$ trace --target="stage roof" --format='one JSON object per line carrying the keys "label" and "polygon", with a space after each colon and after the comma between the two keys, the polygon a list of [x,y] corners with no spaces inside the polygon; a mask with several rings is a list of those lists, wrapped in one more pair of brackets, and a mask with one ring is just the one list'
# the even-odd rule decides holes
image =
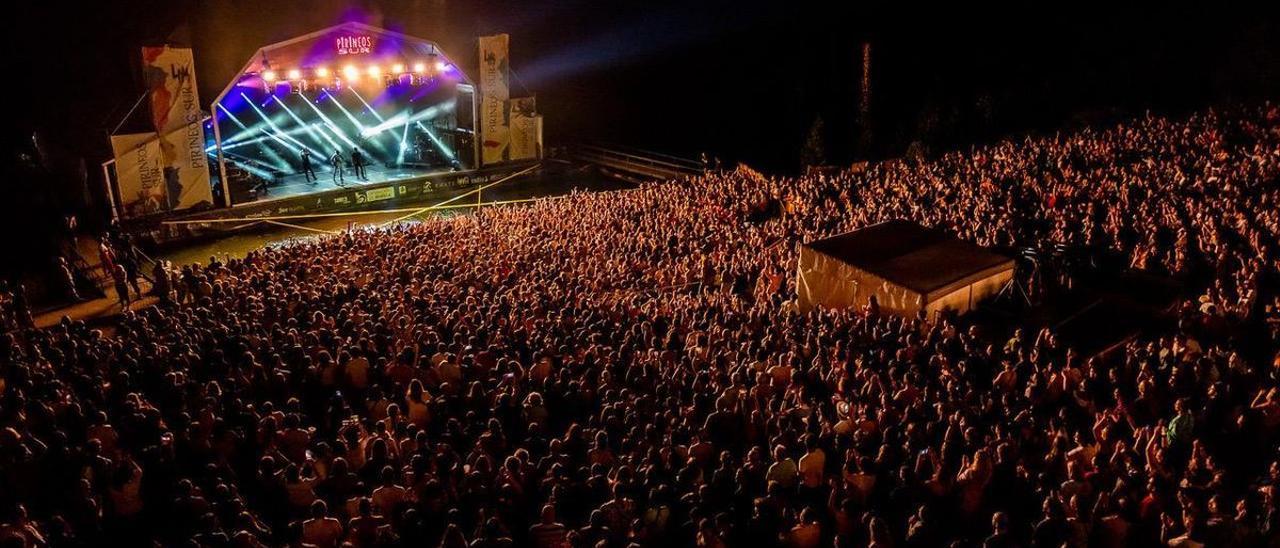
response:
{"label": "stage roof", "polygon": [[358,66],[362,72],[366,67],[374,65],[389,67],[397,63],[409,68],[417,64],[442,62],[449,67],[450,75],[459,81],[470,84],[471,80],[435,42],[358,22],[347,22],[259,48],[214,102],[219,102],[233,87],[268,71],[275,71],[283,80],[291,70],[311,71],[322,67],[335,72],[348,65]]}
{"label": "stage roof", "polygon": [[925,295],[938,294],[974,281],[988,275],[993,271],[1012,267],[1012,259],[959,239],[940,230],[927,228],[910,221],[892,220],[806,244],[811,249],[889,281]]}

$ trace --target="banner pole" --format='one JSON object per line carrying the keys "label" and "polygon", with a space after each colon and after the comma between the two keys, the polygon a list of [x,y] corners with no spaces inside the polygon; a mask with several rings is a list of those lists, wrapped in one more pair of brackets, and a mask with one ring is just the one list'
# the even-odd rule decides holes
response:
{"label": "banner pole", "polygon": [[481,128],[482,122],[479,118],[479,101],[483,96],[479,95],[474,91],[480,88],[473,88],[471,105],[472,135],[472,144],[473,154],[472,169],[478,168],[484,165],[481,146],[483,138]]}
{"label": "banner pole", "polygon": [[227,179],[219,124],[217,120],[217,109],[220,104],[220,100],[214,102],[211,108],[211,113],[210,117],[214,133],[220,184],[223,192],[224,200],[227,208],[233,207],[232,200]]}
{"label": "banner pole", "polygon": [[103,177],[104,187],[108,201],[112,220],[118,222],[119,218],[118,206],[110,176],[109,165],[116,161],[113,159],[102,163]]}

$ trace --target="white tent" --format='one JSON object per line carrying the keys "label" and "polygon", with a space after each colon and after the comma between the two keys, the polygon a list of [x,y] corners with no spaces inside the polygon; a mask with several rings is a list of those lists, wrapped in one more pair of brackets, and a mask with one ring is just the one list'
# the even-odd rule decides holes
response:
{"label": "white tent", "polygon": [[1012,279],[1014,267],[1012,259],[949,235],[939,230],[929,229],[909,221],[895,220],[805,244],[801,249],[797,271],[798,306],[803,312],[816,306],[839,308],[865,305],[873,295],[882,310],[905,315],[914,315],[923,310],[931,316],[945,310],[966,313],[981,301],[997,293]]}

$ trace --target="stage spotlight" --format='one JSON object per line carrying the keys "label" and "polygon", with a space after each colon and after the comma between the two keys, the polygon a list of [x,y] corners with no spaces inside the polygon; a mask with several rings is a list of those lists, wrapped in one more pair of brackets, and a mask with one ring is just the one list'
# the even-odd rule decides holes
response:
{"label": "stage spotlight", "polygon": [[346,136],[344,132],[320,109],[315,105],[320,103],[322,98],[326,97],[336,101],[331,94],[323,93],[317,99],[314,104],[304,95],[303,97],[304,101],[324,123],[327,129],[334,133],[337,137],[352,147],[356,146],[354,142]]}
{"label": "stage spotlight", "polygon": [[298,69],[292,69],[287,72],[289,80],[297,80],[301,78],[301,71]]}
{"label": "stage spotlight", "polygon": [[325,78],[329,76],[329,70],[325,67],[321,67],[315,70],[315,74],[321,78]]}
{"label": "stage spotlight", "polygon": [[267,82],[273,82],[277,80],[277,75],[275,71],[271,70],[268,70],[264,72],[263,71],[262,76],[263,80]]}
{"label": "stage spotlight", "polygon": [[393,65],[392,69],[392,73],[397,75],[404,72],[404,65],[398,63]]}
{"label": "stage spotlight", "polygon": [[347,80],[356,80],[359,76],[359,72],[357,68],[351,65],[347,65],[343,70],[343,73]]}
{"label": "stage spotlight", "polygon": [[414,72],[421,74],[426,71],[426,63],[419,62],[414,65]]}
{"label": "stage spotlight", "polygon": [[449,65],[443,61],[437,61],[435,68],[439,72],[443,72],[447,70]]}
{"label": "stage spotlight", "polygon": [[443,154],[451,161],[455,161],[457,156],[437,137],[433,131],[419,121],[415,121],[414,124],[426,134],[431,141],[437,148]]}
{"label": "stage spotlight", "polygon": [[376,77],[380,76],[382,71],[380,67],[376,65],[368,67],[368,74],[372,77]]}
{"label": "stage spotlight", "polygon": [[402,165],[404,162],[404,158],[408,142],[407,140],[410,124],[406,123],[403,127],[402,134],[399,143],[397,159],[397,165]]}

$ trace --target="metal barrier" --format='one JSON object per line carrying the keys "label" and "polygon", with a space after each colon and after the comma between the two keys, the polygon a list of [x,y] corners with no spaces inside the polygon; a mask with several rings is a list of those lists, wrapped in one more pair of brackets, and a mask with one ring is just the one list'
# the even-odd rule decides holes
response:
{"label": "metal barrier", "polygon": [[698,171],[702,171],[703,167],[699,161],[663,153],[650,151],[633,147],[609,143],[607,144],[589,144],[579,145],[583,148],[589,149],[612,155],[669,166],[674,168]]}
{"label": "metal barrier", "polygon": [[673,156],[636,150],[622,151],[603,146],[588,144],[579,144],[572,151],[572,155],[580,161],[606,168],[652,179],[667,179],[696,174],[704,171],[698,162]]}
{"label": "metal barrier", "polygon": [[[492,182],[479,186],[471,190],[430,206],[379,210],[372,210],[341,212],[324,212],[258,217],[195,219],[165,221],[160,224],[173,226],[192,225],[208,225],[238,223],[232,230],[245,228],[262,223],[324,234],[336,234],[340,232],[321,229],[285,222],[286,221],[327,218],[332,217],[353,217],[406,213],[391,220],[379,224],[379,226],[387,226],[410,219],[421,214],[435,211],[514,204],[557,199],[559,196],[486,202],[482,202],[482,192],[490,187],[510,181],[540,168],[542,164],[535,164],[529,167]],[[472,194],[477,197],[475,202],[453,203]]]}

